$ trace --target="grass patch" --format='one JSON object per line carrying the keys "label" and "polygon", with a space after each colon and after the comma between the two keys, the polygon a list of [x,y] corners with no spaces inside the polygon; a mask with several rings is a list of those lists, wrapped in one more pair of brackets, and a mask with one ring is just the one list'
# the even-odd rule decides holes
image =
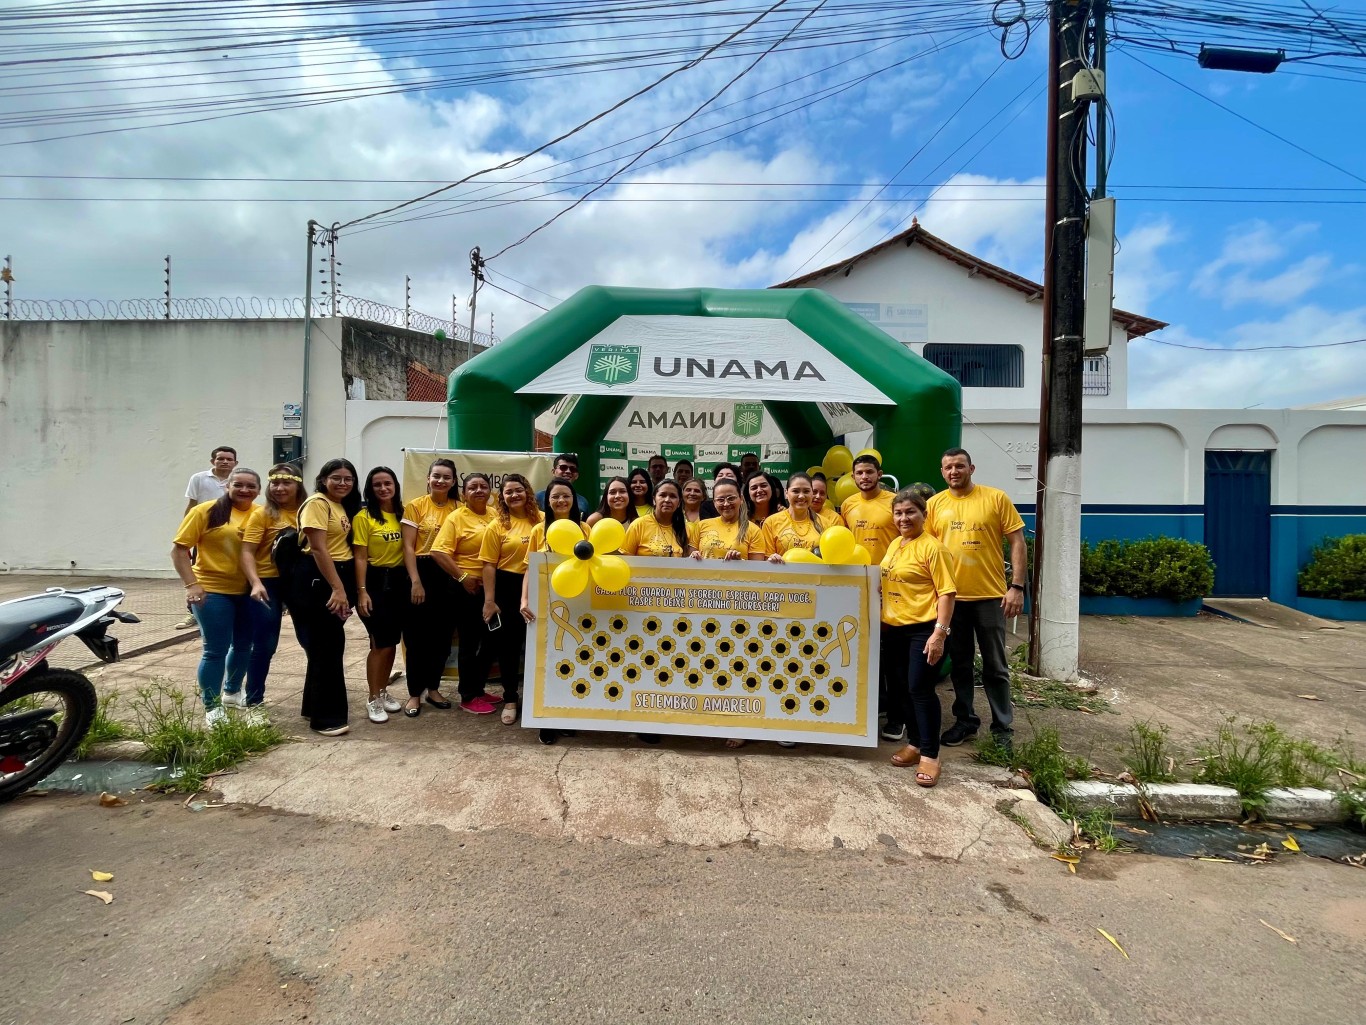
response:
{"label": "grass patch", "polygon": [[118,702],[118,693],[108,692],[99,698],[97,707],[90,729],[73,751],[72,758],[79,760],[87,758],[95,745],[102,743],[127,738],[128,729],[112,715]]}
{"label": "grass patch", "polygon": [[1163,724],[1154,725],[1148,722],[1132,723],[1124,765],[1139,783],[1163,783],[1175,781],[1175,757],[1168,749],[1169,727]]}
{"label": "grass patch", "polygon": [[1096,809],[1082,817],[1074,820],[1074,827],[1077,833],[1096,850],[1105,853],[1112,853],[1127,848],[1125,844],[1113,834],[1114,820],[1113,813],[1104,809]]}
{"label": "grass patch", "polygon": [[1231,717],[1219,730],[1214,739],[1199,746],[1196,753],[1203,763],[1194,778],[1195,782],[1228,786],[1238,791],[1244,814],[1259,816],[1266,805],[1266,792],[1274,787],[1306,785],[1305,742],[1296,742],[1284,734],[1276,724],[1264,720],[1240,724]]}
{"label": "grass patch", "polygon": [[1065,786],[1069,780],[1089,778],[1090,767],[1086,759],[1070,755],[1062,749],[1058,732],[1050,727],[1036,730],[1031,739],[1015,744],[1013,751],[1009,750],[992,734],[982,738],[977,743],[976,758],[983,763],[1009,768],[1024,775],[1040,800],[1058,810],[1066,810]]}
{"label": "grass patch", "polygon": [[[1110,703],[1096,694],[1084,692],[1059,681],[1039,679],[1028,675],[1027,644],[1022,643],[1009,653],[1008,664],[1011,681],[1012,700],[1015,704],[1031,707],[1049,707],[1095,714],[1112,710]],[[974,686],[981,686],[983,665],[980,656],[974,656]]]}

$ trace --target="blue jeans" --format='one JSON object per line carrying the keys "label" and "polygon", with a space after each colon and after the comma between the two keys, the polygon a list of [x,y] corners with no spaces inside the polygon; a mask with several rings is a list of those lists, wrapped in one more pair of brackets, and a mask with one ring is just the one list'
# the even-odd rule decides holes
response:
{"label": "blue jeans", "polygon": [[235,595],[206,593],[203,601],[194,605],[194,614],[201,632],[203,647],[197,678],[205,708],[209,709],[220,705],[222,690],[233,692],[240,689],[250,657],[252,642],[250,599],[247,594]]}
{"label": "blue jeans", "polygon": [[273,656],[277,649],[281,628],[283,609],[281,597],[281,582],[279,578],[261,578],[269,599],[267,603],[248,598],[249,616],[251,626],[251,652],[246,677],[246,702],[248,706],[260,705],[264,699],[265,684]]}

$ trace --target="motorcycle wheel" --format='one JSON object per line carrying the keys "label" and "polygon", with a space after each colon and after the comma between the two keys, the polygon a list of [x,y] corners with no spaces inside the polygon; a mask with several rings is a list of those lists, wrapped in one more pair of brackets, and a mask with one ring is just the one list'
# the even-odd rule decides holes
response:
{"label": "motorcycle wheel", "polygon": [[42,751],[30,758],[22,769],[7,773],[0,769],[0,803],[7,802],[33,786],[51,773],[65,760],[91,727],[97,707],[97,693],[87,678],[79,673],[61,668],[37,671],[0,693],[0,733],[4,728],[7,717],[38,708],[55,708],[54,720],[60,717],[56,735]]}

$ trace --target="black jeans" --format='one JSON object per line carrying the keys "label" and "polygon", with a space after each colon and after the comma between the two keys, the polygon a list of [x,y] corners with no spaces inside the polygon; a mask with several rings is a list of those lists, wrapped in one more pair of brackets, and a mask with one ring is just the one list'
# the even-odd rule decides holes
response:
{"label": "black jeans", "polygon": [[496,570],[494,599],[500,610],[501,627],[497,630],[484,632],[485,646],[490,649],[490,657],[499,663],[504,700],[517,703],[522,682],[526,624],[520,612],[523,575],[502,570]]}
{"label": "black jeans", "polygon": [[427,690],[439,690],[450,650],[455,622],[454,581],[430,556],[419,556],[416,560],[420,579],[425,592],[425,600],[419,604],[411,604],[403,635],[405,645],[405,672],[409,696],[417,697]]}
{"label": "black jeans", "polygon": [[[331,729],[348,723],[349,715],[344,668],[345,633],[343,620],[326,607],[332,588],[321,574],[311,555],[301,555],[295,568],[292,592],[292,614],[300,618],[305,631],[307,666],[303,692],[301,714],[309,719],[311,728],[315,730]],[[353,563],[349,561],[333,563],[346,592],[348,603],[353,607],[356,600]]]}
{"label": "black jeans", "polygon": [[491,638],[482,617],[484,594],[482,587],[471,595],[462,584],[456,583],[454,593],[457,631],[459,636],[458,647],[458,664],[459,672],[458,693],[462,701],[467,701],[484,693],[491,657]]}
{"label": "black jeans", "polygon": [[938,758],[942,713],[936,686],[939,676],[939,666],[928,664],[924,651],[925,645],[933,633],[934,625],[932,621],[913,625],[885,627],[883,653],[889,690],[889,722],[895,716],[907,725],[907,744],[918,748],[925,758]]}
{"label": "black jeans", "polygon": [[974,638],[983,663],[983,687],[992,716],[992,732],[1007,734],[1012,732],[1013,711],[1010,676],[1007,660],[1005,619],[999,598],[975,600],[958,600],[955,605],[947,648],[952,661],[951,674],[955,695],[952,710],[956,722],[975,730],[980,728],[981,719],[974,712],[974,674],[973,670]]}

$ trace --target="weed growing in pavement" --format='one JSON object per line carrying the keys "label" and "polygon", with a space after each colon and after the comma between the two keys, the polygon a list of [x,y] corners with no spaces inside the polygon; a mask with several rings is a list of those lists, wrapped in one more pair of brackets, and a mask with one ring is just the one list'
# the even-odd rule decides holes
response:
{"label": "weed growing in pavement", "polygon": [[203,741],[203,733],[195,707],[185,694],[159,682],[156,686],[148,685],[139,688],[131,705],[135,736],[145,744],[152,760],[179,767],[190,760]]}
{"label": "weed growing in pavement", "polygon": [[1176,777],[1173,771],[1175,758],[1167,749],[1169,729],[1165,724],[1135,723],[1130,726],[1129,746],[1124,765],[1139,783],[1162,783],[1175,781]]}
{"label": "weed growing in pavement", "polygon": [[1112,853],[1123,849],[1127,846],[1113,834],[1114,820],[1113,813],[1108,810],[1097,809],[1074,821],[1074,827],[1077,833],[1095,849],[1104,853]]}
{"label": "weed growing in pavement", "polygon": [[1193,781],[1228,786],[1238,791],[1244,814],[1258,815],[1266,804],[1266,792],[1279,784],[1283,767],[1281,742],[1284,735],[1272,723],[1258,722],[1248,723],[1239,728],[1234,718],[1230,717],[1225,725],[1221,726],[1214,739],[1199,746],[1196,753],[1203,762]]}
{"label": "weed growing in pavement", "polygon": [[118,700],[118,693],[108,692],[99,698],[97,707],[90,729],[73,751],[72,758],[79,760],[87,758],[96,744],[125,738],[128,734],[127,728],[112,715]]}
{"label": "weed growing in pavement", "polygon": [[1026,776],[1039,800],[1061,811],[1066,808],[1064,788],[1069,780],[1084,779],[1090,776],[1090,767],[1086,759],[1070,755],[1062,749],[1058,732],[1050,727],[1037,730],[1030,739],[1015,744],[1013,751],[1009,750],[993,735],[979,739],[975,757],[984,763],[1010,768]]}
{"label": "weed growing in pavement", "polygon": [[[1027,645],[1022,643],[1009,654],[1008,665],[1011,679],[1012,697],[1015,704],[1033,707],[1048,707],[1092,713],[1112,711],[1110,703],[1096,694],[1084,692],[1059,681],[1036,678],[1028,675],[1027,654]],[[974,687],[982,684],[982,661],[980,656],[974,656]]]}

